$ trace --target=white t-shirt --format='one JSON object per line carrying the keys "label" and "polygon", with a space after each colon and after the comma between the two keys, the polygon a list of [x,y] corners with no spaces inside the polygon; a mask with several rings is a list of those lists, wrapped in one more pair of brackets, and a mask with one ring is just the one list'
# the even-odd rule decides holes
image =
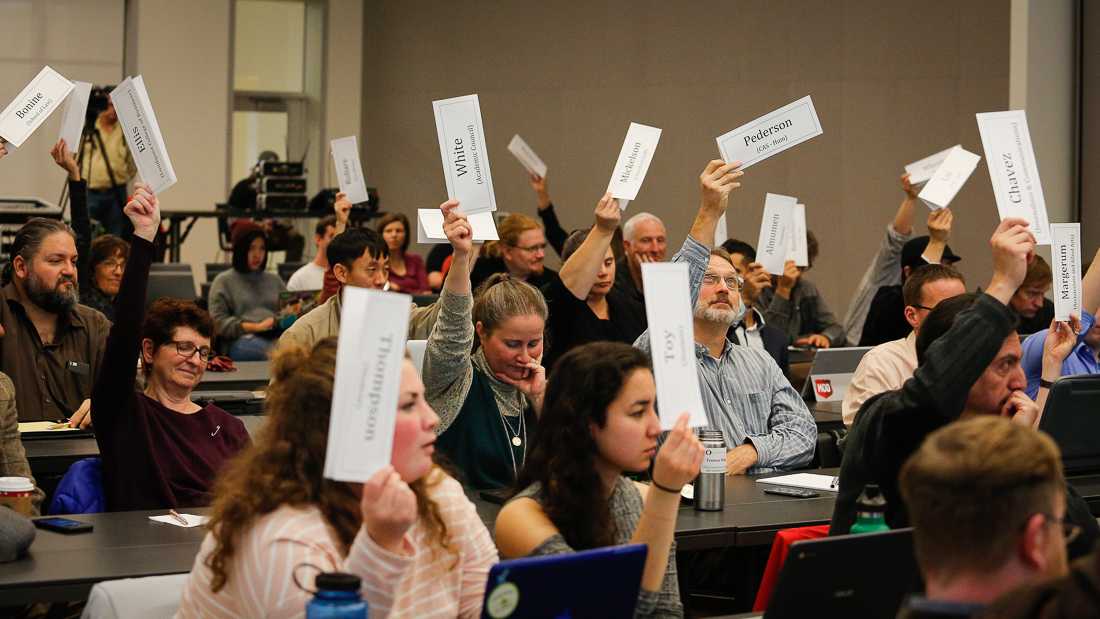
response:
{"label": "white t-shirt", "polygon": [[287,290],[293,292],[300,291],[321,290],[323,287],[325,268],[318,265],[312,261],[297,269],[290,278],[287,284]]}

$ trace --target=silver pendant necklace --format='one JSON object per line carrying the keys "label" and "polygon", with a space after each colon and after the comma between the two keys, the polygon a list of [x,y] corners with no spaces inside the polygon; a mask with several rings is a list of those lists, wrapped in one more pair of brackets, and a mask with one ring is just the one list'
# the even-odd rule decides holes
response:
{"label": "silver pendant necklace", "polygon": [[[516,447],[520,447],[524,445],[526,441],[525,414],[522,411],[519,416],[519,429],[513,432],[510,424],[506,419],[504,414],[498,410],[501,421],[506,431],[506,436],[509,436],[512,446]],[[511,460],[514,476],[518,476],[518,469],[513,448],[508,449]],[[525,449],[521,454],[520,467],[525,463]]]}

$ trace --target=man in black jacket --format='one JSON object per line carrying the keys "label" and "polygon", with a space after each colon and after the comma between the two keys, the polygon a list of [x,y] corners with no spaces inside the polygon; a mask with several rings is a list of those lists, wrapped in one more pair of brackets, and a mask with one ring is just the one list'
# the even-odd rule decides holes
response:
{"label": "man in black jacket", "polygon": [[[1023,219],[1006,219],[998,226],[991,240],[995,274],[983,293],[962,295],[941,302],[924,322],[917,340],[918,368],[901,389],[876,396],[863,405],[848,435],[841,469],[839,491],[829,534],[846,534],[855,520],[855,503],[866,483],[878,483],[887,501],[887,523],[893,528],[909,526],[906,507],[898,490],[898,475],[902,465],[931,432],[961,417],[979,414],[1003,415],[1025,424],[1036,425],[1040,409],[1023,391],[1027,381],[1020,363],[1022,351],[1015,329],[1017,317],[1008,304],[1025,276],[1036,243]],[[1067,489],[1067,512],[1070,519],[1084,528],[1084,533],[1071,549],[1071,555],[1086,552],[1100,534],[1100,530],[1082,500]]]}
{"label": "man in black jacket", "polygon": [[789,372],[789,355],[786,334],[776,327],[766,324],[762,314],[754,305],[762,290],[771,287],[771,278],[761,264],[755,262],[756,253],[754,248],[746,242],[735,239],[729,239],[721,245],[729,254],[736,271],[744,280],[742,291],[742,301],[747,310],[741,321],[730,328],[727,337],[733,343],[764,349],[776,362],[785,376]]}

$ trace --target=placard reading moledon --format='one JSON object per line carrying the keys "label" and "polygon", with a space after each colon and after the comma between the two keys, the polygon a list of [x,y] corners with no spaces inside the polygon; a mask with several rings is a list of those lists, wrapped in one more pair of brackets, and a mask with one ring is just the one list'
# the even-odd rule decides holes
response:
{"label": "placard reading moledon", "polygon": [[1002,220],[1009,217],[1018,217],[1028,221],[1030,230],[1040,246],[1050,244],[1049,230],[1050,226],[1040,179],[1025,112],[1021,110],[1001,112],[980,113],[976,116],[999,214]]}
{"label": "placard reading moledon", "polygon": [[463,213],[470,214],[497,210],[478,96],[475,94],[432,102],[448,196],[461,202]]}
{"label": "placard reading moledon", "polygon": [[796,101],[737,128],[717,138],[718,147],[724,161],[729,162],[740,161],[743,169],[781,152],[822,134],[822,128],[810,95]]}
{"label": "placard reading moledon", "polygon": [[0,115],[0,137],[18,147],[58,108],[72,89],[74,85],[50,67],[46,65],[31,81],[6,107]]}

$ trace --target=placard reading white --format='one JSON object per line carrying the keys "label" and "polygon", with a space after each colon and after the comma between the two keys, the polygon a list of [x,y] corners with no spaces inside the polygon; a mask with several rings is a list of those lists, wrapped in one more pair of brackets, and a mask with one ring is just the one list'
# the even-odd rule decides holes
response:
{"label": "placard reading white", "polygon": [[807,230],[805,204],[795,204],[791,209],[788,259],[795,261],[796,266],[809,267]]}
{"label": "placard reading white", "polygon": [[8,142],[18,147],[58,108],[73,88],[73,84],[50,67],[46,65],[31,81],[6,107],[0,114],[0,135]]}
{"label": "placard reading white", "polygon": [[[444,215],[440,209],[418,209],[417,234],[417,242],[421,244],[440,244],[449,243],[444,231]],[[467,216],[467,218],[472,228],[474,242],[495,240],[499,239],[492,212],[485,212]]]}
{"label": "placard reading white", "polygon": [[1025,111],[1017,110],[1001,112],[980,113],[976,116],[999,213],[1002,220],[1009,217],[1019,217],[1028,221],[1031,231],[1039,245],[1050,244],[1049,232],[1050,228],[1048,216]]}
{"label": "placard reading white", "polygon": [[401,373],[405,352],[411,297],[407,295],[349,286],[343,292],[336,366],[324,474],[326,478],[348,482],[365,482],[376,472],[390,463]]}
{"label": "placard reading white", "polygon": [[177,179],[167,152],[166,146],[149,97],[141,75],[125,79],[110,93],[119,121],[122,125],[128,146],[142,179],[154,193],[161,193],[176,183]]}
{"label": "placard reading white", "polygon": [[1082,309],[1081,270],[1081,240],[1079,223],[1057,223],[1050,226],[1054,303],[1056,320],[1069,320],[1069,315],[1073,314],[1080,318]]}
{"label": "placard reading white", "polygon": [[433,106],[446,184],[449,198],[460,201],[462,211],[468,215],[497,210],[478,96],[475,94],[432,102]]}
{"label": "placard reading white", "polygon": [[767,193],[758,242],[756,262],[760,263],[769,273],[778,275],[783,273],[786,261],[790,253],[790,243],[789,239],[792,215],[793,210],[797,203],[797,198],[775,194]]}
{"label": "placard reading white", "polygon": [[822,129],[810,95],[798,100],[724,134],[717,138],[718,147],[724,162],[742,161],[741,170],[765,159],[822,134]]}
{"label": "placard reading white", "polygon": [[690,427],[708,426],[698,379],[694,339],[688,268],[687,263],[643,263],[642,272],[651,355],[657,391],[658,405],[662,429],[671,429],[683,412],[690,412]]}
{"label": "placard reading white", "polygon": [[369,198],[360,160],[357,139],[356,135],[331,140],[331,150],[337,174],[340,191],[346,194],[346,198],[353,204],[366,203]]}
{"label": "placard reading white", "polygon": [[615,165],[607,191],[611,192],[613,198],[620,199],[620,208],[626,208],[623,200],[628,201],[634,200],[643,182],[661,135],[662,129],[631,122],[624,143]]}
{"label": "placard reading white", "polygon": [[73,89],[63,103],[61,115],[61,123],[59,138],[64,140],[69,151],[77,155],[80,144],[80,139],[84,128],[86,113],[89,101],[92,84],[87,82],[75,81]]}
{"label": "placard reading white", "polygon": [[548,167],[520,136],[515,134],[508,145],[508,149],[527,171],[540,177],[545,177]]}
{"label": "placard reading white", "polygon": [[904,168],[909,177],[909,183],[915,187],[922,185],[928,181],[954,148],[961,148],[961,144],[956,146],[946,149],[912,163],[905,165]]}
{"label": "placard reading white", "polygon": [[935,210],[947,207],[974,171],[981,158],[977,155],[969,152],[961,147],[954,147],[934,173],[932,177],[924,186],[918,196],[930,209]]}

